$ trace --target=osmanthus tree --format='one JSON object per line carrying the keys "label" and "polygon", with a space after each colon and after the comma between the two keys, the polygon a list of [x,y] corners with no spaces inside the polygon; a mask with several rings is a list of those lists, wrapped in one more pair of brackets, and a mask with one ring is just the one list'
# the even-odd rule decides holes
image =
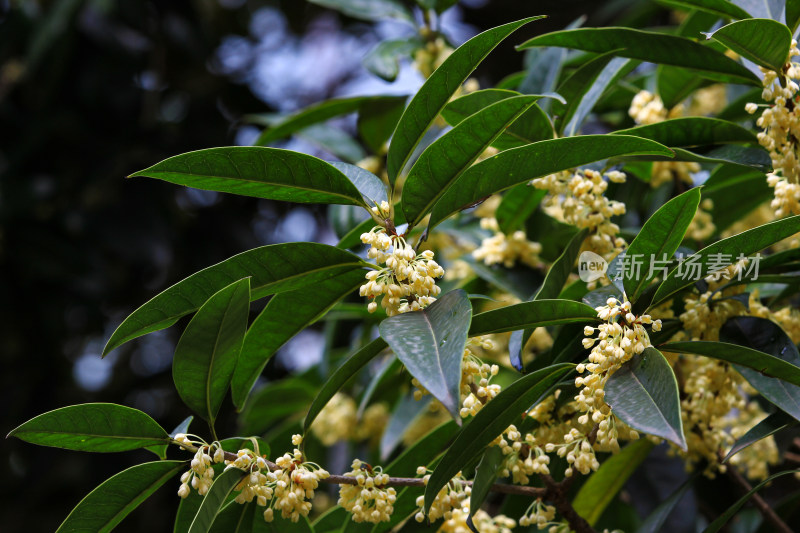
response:
{"label": "osmanthus tree", "polygon": [[[618,529],[619,514],[604,513],[656,444],[662,443],[700,475],[723,475],[743,494],[697,521],[717,532],[752,499],[769,531],[790,531],[792,504],[771,506],[755,492],[775,478],[798,472],[783,464],[798,454],[777,445],[800,421],[800,314],[797,310],[800,218],[798,50],[792,38],[800,20],[800,2],[790,1],[778,12],[751,13],[727,0],[665,1],[682,15],[678,27],[653,29],[574,27],[523,41],[527,69],[507,76],[495,88],[478,88],[469,75],[498,44],[538,16],[486,30],[453,51],[431,22],[453,1],[420,0],[415,8],[395,0],[315,0],[354,17],[424,21],[413,39],[383,42],[364,59],[369,69],[387,79],[397,75],[397,59],[410,56],[427,80],[415,95],[332,99],[276,121],[271,117],[256,146],[211,148],[176,156],[134,174],[180,185],[287,202],[328,204],[339,245],[298,242],[256,247],[191,275],[148,300],[117,327],[103,353],[191,316],[174,351],[174,387],[193,414],[170,433],[142,411],[98,402],[55,409],[20,425],[9,434],[35,444],[92,452],[150,449],[159,459],[121,471],[83,498],[58,531],[108,531],[164,483],[178,493],[175,531],[504,531]],[[293,336],[320,320],[327,332],[324,380],[316,369],[265,383],[259,379],[272,355]],[[343,160],[334,162],[266,145],[296,133],[314,139]],[[657,532],[698,475],[631,527]],[[357,112],[357,138],[324,123],[332,117]],[[235,416],[244,437],[217,434],[217,420]],[[338,485],[339,503],[326,505],[318,492],[326,485]],[[353,462],[349,472],[330,474],[328,465]],[[262,311],[251,318],[251,302],[270,297]]]}

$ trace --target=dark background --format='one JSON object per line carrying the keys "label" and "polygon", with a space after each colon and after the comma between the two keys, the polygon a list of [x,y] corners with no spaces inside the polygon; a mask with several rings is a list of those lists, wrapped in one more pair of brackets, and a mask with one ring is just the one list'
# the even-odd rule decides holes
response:
{"label": "dark background", "polygon": [[[102,361],[98,356],[106,339],[124,316],[162,289],[201,268],[255,246],[303,237],[312,240],[330,240],[323,210],[192,191],[153,180],[123,177],[169,156],[196,149],[251,142],[255,131],[241,122],[242,114],[275,111],[287,112],[331,96],[371,87],[358,62],[380,36],[397,30],[392,26],[380,30],[299,0],[276,2],[237,0],[154,1],[68,0],[17,2],[0,0],[0,347],[0,430],[3,434],[37,414],[71,404],[99,401],[120,403],[143,409],[169,430],[189,413],[171,388],[170,360],[176,338],[173,330],[151,335],[122,347]],[[42,448],[9,438],[0,442],[0,531],[54,531],[73,506],[92,488],[123,468],[154,457],[144,451],[102,456]],[[648,4],[634,2],[473,0],[445,25],[458,44],[478,31],[527,16],[547,13],[549,18],[526,27],[498,49],[476,73],[483,82],[495,81],[522,68],[522,57],[512,46],[534,35],[562,28],[585,12],[591,16],[587,24],[604,25],[622,8],[634,6],[647,22],[659,23]],[[118,527],[119,531],[171,531],[178,483],[169,483]],[[278,58],[303,59],[314,52],[329,58],[330,72],[310,71],[288,78]]]}

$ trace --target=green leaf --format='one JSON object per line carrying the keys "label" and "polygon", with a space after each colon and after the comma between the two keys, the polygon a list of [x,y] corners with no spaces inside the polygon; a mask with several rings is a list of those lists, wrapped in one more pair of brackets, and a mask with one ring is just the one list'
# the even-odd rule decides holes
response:
{"label": "green leaf", "polygon": [[646,458],[653,447],[652,443],[645,439],[641,439],[627,445],[616,454],[603,461],[599,469],[591,475],[581,487],[572,504],[577,513],[594,526],[633,473]]}
{"label": "green leaf", "polygon": [[173,362],[173,378],[177,391],[184,403],[210,423],[214,422],[224,399],[234,372],[247,328],[250,297],[250,279],[245,278],[222,289],[211,297],[198,311],[187,326],[176,347]]}
{"label": "green leaf", "polygon": [[687,147],[703,145],[729,143],[757,143],[757,139],[752,132],[734,123],[714,118],[702,117],[684,117],[665,120],[658,123],[638,126],[614,132],[614,134],[630,135],[650,139],[670,147]]}
{"label": "green leaf", "polygon": [[382,434],[379,447],[381,460],[385,461],[392,453],[401,442],[406,431],[412,426],[419,416],[423,414],[428,409],[432,399],[429,395],[418,401],[415,399],[413,393],[409,393],[401,397],[393,410],[391,415]]}
{"label": "green leaf", "polygon": [[492,486],[496,481],[499,476],[500,471],[500,467],[504,459],[504,455],[500,446],[494,446],[487,449],[484,453],[477,467],[470,497],[469,523],[472,523],[472,518],[478,511],[488,495]]}
{"label": "green leaf", "polygon": [[372,73],[385,80],[390,82],[394,82],[399,72],[399,59],[411,57],[416,50],[424,46],[421,40],[417,37],[410,38],[382,41],[369,52],[362,60],[364,67]]}
{"label": "green leaf", "polygon": [[169,437],[165,430],[146,414],[138,410],[121,405],[106,403],[87,403],[65,407],[44,413],[24,423],[11,431],[6,437],[14,436],[29,443],[80,451],[97,452],[117,452],[131,450],[164,443]]}
{"label": "green leaf", "polygon": [[136,465],[117,474],[105,481],[83,498],[59,527],[57,533],[95,532],[100,533],[109,532],[137,507],[167,481],[188,465],[185,461],[158,461]]}
{"label": "green leaf", "polygon": [[389,180],[392,186],[427,130],[455,92],[484,58],[503,40],[520,27],[542,17],[538,16],[525,19],[488,30],[474,37],[455,50],[429,78],[412,99],[402,116],[395,131],[387,156],[387,168]]}
{"label": "green leaf", "polygon": [[732,456],[751,445],[784,429],[784,428],[796,426],[799,423],[794,418],[781,411],[777,411],[763,419],[749,430],[736,441],[723,460],[723,462],[727,462]]}
{"label": "green leaf", "polygon": [[215,191],[260,198],[302,203],[323,203],[363,205],[363,201],[357,189],[343,174],[326,162],[311,156],[297,152],[275,148],[257,147],[221,147],[195,151],[173,156],[128,177],[149,177],[198,189]]}
{"label": "green leaf", "polygon": [[455,290],[443,296],[423,310],[401,314],[386,319],[379,326],[380,333],[409,372],[434,397],[440,401],[457,422],[460,422],[460,396],[461,366],[472,314],[471,306],[465,290]]}
{"label": "green leaf", "polygon": [[[656,276],[664,274],[654,267],[650,260],[662,261],[671,259],[682,241],[699,205],[701,194],[700,188],[693,188],[670,200],[657,210],[645,223],[627,250],[625,256],[632,259],[623,273],[625,291],[631,301],[636,301],[641,293]],[[638,260],[642,260],[640,271],[632,267]]]}
{"label": "green leaf", "polygon": [[661,353],[653,347],[649,347],[626,363],[609,378],[605,387],[605,400],[617,417],[634,429],[666,439],[686,451],[687,447],[681,420],[681,411],[677,380],[669,364]]}
{"label": "green leaf", "polygon": [[707,35],[707,38],[716,40],[743,57],[748,59],[761,66],[776,71],[781,71],[788,58],[792,37],[792,33],[785,25],[773,20],[767,19],[749,19],[733,22]]}
{"label": "green leaf", "polygon": [[356,415],[357,419],[361,419],[375,392],[380,389],[402,369],[402,364],[393,354],[381,362],[380,366],[372,376],[360,399]]}
{"label": "green leaf", "polygon": [[726,18],[737,19],[747,19],[752,17],[747,12],[729,0],[656,0],[661,4],[676,8],[681,8],[687,10],[699,10]]}
{"label": "green leaf", "polygon": [[378,205],[383,201],[388,201],[388,197],[386,189],[382,181],[379,177],[364,169],[355,165],[339,162],[331,162],[330,165],[334,167],[347,177],[358,189],[368,205]]}
{"label": "green leaf", "polygon": [[278,349],[298,333],[318,320],[341,299],[355,290],[364,280],[363,272],[358,270],[344,272],[334,277],[310,286],[276,295],[271,299],[247,331],[231,384],[232,398],[238,410],[242,409],[255,382],[268,362]]}
{"label": "green leaf", "polygon": [[215,519],[225,503],[228,496],[246,473],[236,468],[231,468],[224,471],[219,475],[215,476],[214,481],[204,498],[189,528],[188,533],[206,533],[210,530]]}
{"label": "green leaf", "polygon": [[[800,216],[794,216],[766,224],[743,232],[710,245],[684,259],[684,264],[692,264],[699,263],[701,267],[701,278],[709,275],[709,265],[712,256],[716,259],[725,259],[719,254],[727,254],[731,257],[730,261],[714,261],[715,268],[723,268],[735,262],[740,254],[748,256],[800,231]],[[698,280],[687,276],[678,276],[680,269],[675,269],[664,280],[658,288],[654,296],[651,308],[669,298],[677,292]]]}
{"label": "green leaf", "polygon": [[404,449],[400,455],[385,467],[385,471],[399,477],[416,476],[416,467],[430,463],[453,437],[459,429],[457,424],[451,419],[433,429],[410,446]]}
{"label": "green leaf", "polygon": [[477,314],[473,317],[469,335],[471,337],[495,333],[499,333],[521,329],[562,324],[574,322],[598,322],[597,312],[592,308],[582,303],[569,300],[549,300],[543,299],[511,305]]}
{"label": "green leaf", "polygon": [[[671,161],[694,162],[710,165],[726,164],[738,166],[748,170],[756,169],[762,172],[768,172],[771,168],[771,160],[767,151],[760,147],[732,145],[722,145],[709,148],[696,148],[691,151],[673,146],[674,158],[666,158],[658,156],[652,156],[646,159],[652,161]],[[639,160],[644,159],[639,157],[626,158],[619,160]]]}
{"label": "green leaf", "polygon": [[670,515],[675,507],[680,502],[699,476],[701,472],[696,472],[691,477],[676,490],[665,500],[656,507],[639,527],[635,533],[659,533],[662,529],[664,523]]}
{"label": "green leaf", "polygon": [[421,155],[409,172],[402,191],[402,210],[411,227],[416,226],[428,213],[447,190],[462,174],[509,125],[536,102],[538,96],[519,96],[502,100],[490,105],[464,120],[429,146]]}
{"label": "green leaf", "polygon": [[[198,494],[196,490],[192,490],[186,498],[180,499],[177,510],[173,527],[173,533],[186,533],[204,498]],[[216,470],[220,470],[218,467]]]}
{"label": "green leaf", "polygon": [[239,433],[248,435],[261,434],[265,433],[282,420],[307,410],[317,393],[316,387],[298,376],[269,383],[255,392],[238,419]]}
{"label": "green leaf", "polygon": [[407,96],[402,96],[387,97],[377,100],[365,102],[361,107],[357,121],[357,128],[362,141],[376,154],[384,153],[385,145],[395,128],[404,110]]}
{"label": "green leaf", "polygon": [[516,48],[523,49],[540,46],[554,46],[570,48],[599,53],[603,53],[618,50],[618,56],[659,64],[678,66],[702,72],[705,76],[719,81],[760,85],[759,78],[742,65],[710,47],[702,45],[688,39],[666,34],[621,27],[610,27],[606,28],[584,28],[554,32],[535,37]]}
{"label": "green leaf", "polygon": [[359,19],[370,21],[380,21],[387,18],[401,20],[409,23],[413,25],[415,24],[413,16],[407,8],[398,0],[309,0],[309,2],[328,8],[334,9],[348,16]]}
{"label": "green leaf", "polygon": [[696,90],[704,85],[709,83],[709,81],[697,75],[697,73],[683,68],[663,65],[659,65],[657,69],[657,92],[661,99],[666,109],[671,109],[681,102]]}
{"label": "green leaf", "polygon": [[740,167],[724,165],[716,169],[705,183],[702,192],[703,199],[709,199],[713,202],[713,206],[710,210],[714,224],[718,232],[723,231],[737,221],[742,219],[760,205],[773,198],[774,192],[768,185],[762,172],[744,169]]}
{"label": "green leaf", "polygon": [[317,415],[333,396],[351,378],[385,348],[387,347],[387,343],[381,338],[377,338],[362,348],[351,356],[339,367],[335,370],[328,380],[322,387],[311,405],[303,423],[303,433],[306,434]]}
{"label": "green leaf", "polygon": [[754,494],[763,487],[779,477],[800,472],[800,468],[796,470],[790,470],[778,473],[771,476],[758,484],[744,496],[738,500],[704,530],[703,533],[718,533],[723,527]]}
{"label": "green leaf", "polygon": [[445,454],[431,476],[425,490],[425,510],[427,511],[440,489],[454,477],[463,467],[486,447],[524,412],[532,408],[548,389],[559,381],[566,373],[575,367],[571,364],[558,364],[524,376],[502,390],[498,395],[485,405],[469,423],[465,425]]}
{"label": "green leaf", "polygon": [[557,91],[566,101],[566,105],[553,104],[552,113],[559,116],[555,122],[556,130],[564,136],[571,136],[576,135],[585,118],[590,112],[607,88],[619,78],[631,62],[623,58],[615,58],[616,51],[610,51],[587,62],[578,69],[558,87]]}
{"label": "green leaf", "polygon": [[796,0],[786,0],[785,7],[785,17],[786,23],[792,35],[797,31],[798,26],[800,23],[800,1]]}
{"label": "green leaf", "polygon": [[252,533],[314,533],[314,529],[309,521],[307,517],[300,516],[298,522],[293,522],[289,519],[282,518],[279,512],[275,514],[272,522],[266,522],[263,518],[262,513],[257,512],[253,521]]}
{"label": "green leaf", "polygon": [[[800,355],[795,345],[786,333],[775,323],[765,318],[740,316],[731,318],[724,323],[719,332],[719,341],[740,345],[767,353],[794,365],[800,367]],[[764,376],[754,370],[737,366],[736,368],[759,393],[779,408],[800,421],[800,387],[785,382],[780,379]]]}
{"label": "green leaf", "polygon": [[376,224],[374,220],[370,216],[363,221],[342,237],[335,247],[342,249],[347,249],[362,245],[363,244],[360,239],[360,235],[371,230]]}
{"label": "green leaf", "polygon": [[526,219],[532,215],[547,192],[547,191],[530,186],[526,184],[519,184],[506,192],[503,196],[501,202],[496,210],[495,215],[499,227],[502,232],[506,234],[510,234],[524,226]]}
{"label": "green leaf", "polygon": [[345,271],[361,267],[363,263],[360,258],[344,250],[323,244],[303,242],[268,245],[244,252],[194,274],[163,291],[140,307],[124,320],[111,336],[103,351],[103,356],[126,342],[142,335],[169,327],[182,317],[195,311],[215,293],[232,282],[250,276],[251,299],[255,300],[270,294],[291,290],[316,283]]}
{"label": "green leaf", "polygon": [[[554,134],[553,126],[548,116],[538,105],[534,105],[517,118],[499,137],[492,141],[492,146],[502,150],[553,138]],[[442,111],[442,117],[452,126],[456,126],[467,118],[492,104],[508,98],[520,96],[516,91],[496,89],[482,89],[462,96],[448,103]],[[553,93],[540,95],[540,97],[554,98],[563,100],[560,95]]]}
{"label": "green leaf", "polygon": [[669,156],[673,153],[667,148],[650,140],[628,136],[584,135],[543,141],[507,150],[474,165],[461,174],[434,206],[429,225],[429,231],[444,219],[484,198],[523,182],[604,159],[624,155],[658,155]]}
{"label": "green leaf", "polygon": [[[169,433],[169,437],[173,438],[180,433],[188,433],[188,429],[194,417],[191,415],[187,417]],[[168,444],[159,444],[161,445],[150,446],[146,448],[156,454],[161,459],[166,459]]]}
{"label": "green leaf", "polygon": [[252,533],[254,520],[263,520],[259,513],[256,513],[257,508],[256,501],[243,504],[233,502],[229,502],[218,514],[209,531],[211,533]]}
{"label": "green leaf", "polygon": [[683,341],[679,342],[670,342],[659,346],[664,351],[679,353],[691,353],[721,360],[753,369],[765,375],[779,378],[789,383],[800,386],[800,367],[794,365],[764,352],[733,344],[723,342],[701,341]]}

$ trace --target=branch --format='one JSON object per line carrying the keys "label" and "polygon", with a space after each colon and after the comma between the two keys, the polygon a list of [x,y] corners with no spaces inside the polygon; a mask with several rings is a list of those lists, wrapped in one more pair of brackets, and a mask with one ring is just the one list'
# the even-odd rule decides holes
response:
{"label": "branch", "polygon": [[[757,493],[753,493],[751,497],[752,502],[767,522],[769,522],[776,532],[785,533],[792,533],[792,529],[779,517],[765,500]],[[751,485],[733,465],[728,464],[726,470],[726,474],[734,483],[738,485],[743,494],[749,493],[752,489]]]}
{"label": "branch", "polygon": [[576,474],[565,479],[561,482],[556,482],[550,475],[544,474],[539,474],[544,482],[547,489],[547,499],[552,502],[557,510],[567,521],[572,529],[577,533],[597,533],[587,521],[577,513],[569,501],[567,494],[571,480]]}

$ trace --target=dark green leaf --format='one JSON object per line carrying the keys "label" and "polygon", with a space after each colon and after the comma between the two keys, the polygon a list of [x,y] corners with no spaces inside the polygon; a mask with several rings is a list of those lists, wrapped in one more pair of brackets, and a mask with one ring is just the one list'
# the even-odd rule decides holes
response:
{"label": "dark green leaf", "polygon": [[297,132],[297,136],[341,160],[350,163],[355,163],[364,159],[367,155],[365,150],[358,141],[349,134],[338,127],[328,124],[317,124],[304,129]]}
{"label": "dark green leaf", "polygon": [[[704,248],[698,252],[684,259],[686,265],[690,261],[701,265],[701,277],[709,275],[709,263],[712,256],[717,260],[721,254],[728,254],[731,259],[726,262],[715,261],[715,268],[722,268],[737,261],[740,254],[748,256],[800,231],[800,216],[794,216],[763,225],[719,241]],[[675,268],[663,281],[656,292],[651,307],[664,301],[683,288],[698,280]]]}
{"label": "dark green leaf", "polygon": [[383,79],[391,82],[395,80],[399,72],[399,59],[411,57],[416,50],[424,46],[421,40],[417,37],[410,38],[382,41],[369,52],[361,61],[366,69]]}
{"label": "dark green leaf", "polygon": [[349,521],[351,515],[343,508],[339,506],[334,506],[325,511],[317,518],[311,524],[313,530],[317,533],[341,533],[342,525]]}
{"label": "dark green leaf", "polygon": [[771,355],[749,348],[729,343],[706,341],[682,341],[666,343],[659,347],[664,351],[679,353],[691,353],[721,360],[753,369],[765,375],[779,378],[789,383],[800,386],[800,367],[794,365]]}
{"label": "dark green leaf", "polygon": [[653,447],[652,443],[645,439],[630,443],[618,453],[603,461],[599,469],[591,475],[581,487],[572,503],[576,512],[594,526],[633,473],[646,458]]}
{"label": "dark green leaf", "polygon": [[276,295],[269,301],[263,310],[248,329],[231,384],[232,395],[234,403],[239,410],[243,407],[253,385],[269,360],[276,353],[278,349],[295,335],[318,320],[339,300],[356,289],[364,280],[363,271],[353,270],[338,275],[310,286]]}
{"label": "dark green leaf", "polygon": [[195,412],[213,424],[231,381],[246,332],[250,298],[250,279],[245,278],[222,289],[211,297],[198,311],[187,326],[176,347],[173,362],[173,380],[181,399]]}
{"label": "dark green leaf", "polygon": [[219,513],[214,521],[208,533],[252,533],[254,519],[264,521],[257,509],[257,505],[255,501],[242,504],[234,502],[229,502]]}
{"label": "dark green leaf", "polygon": [[763,67],[776,71],[782,71],[784,65],[787,61],[792,38],[792,33],[786,26],[774,20],[756,18],[737,21],[725,26],[706,36],[716,40],[743,57],[748,59]]}
{"label": "dark green leaf", "polygon": [[445,454],[431,476],[425,490],[425,506],[426,512],[440,489],[447,483],[471,460],[477,455],[522,414],[533,406],[551,386],[557,383],[566,373],[575,367],[570,364],[559,364],[525,375],[507,387],[483,407],[473,419],[463,428]]}
{"label": "dark green leaf", "polygon": [[742,219],[760,205],[773,198],[774,190],[768,186],[764,173],[758,171],[748,170],[741,167],[729,165],[722,165],[714,171],[704,185],[702,192],[703,199],[709,199],[713,202],[713,206],[710,210],[714,224],[718,232],[723,231],[737,221]]}
{"label": "dark green leaf", "polygon": [[746,11],[728,0],[657,0],[658,3],[677,8],[681,8],[687,10],[699,10],[723,17],[735,19],[746,19],[752,17]]}
{"label": "dark green leaf", "polygon": [[661,353],[653,347],[649,347],[626,363],[609,378],[605,387],[605,401],[611,408],[614,415],[634,429],[663,438],[686,450],[686,442],[681,421],[681,411],[677,380],[669,364]]}
{"label": "dark green leaf", "polygon": [[303,425],[303,434],[307,433],[309,428],[318,414],[333,396],[351,378],[361,369],[382,351],[387,346],[386,342],[382,338],[378,338],[369,343],[351,356],[338,368],[333,373],[320,390],[317,396],[314,400],[305,418]]}
{"label": "dark green leaf", "polygon": [[456,290],[445,295],[423,310],[401,314],[386,319],[379,326],[380,333],[406,368],[432,396],[440,401],[457,422],[459,422],[461,369],[463,355],[472,316],[472,310],[466,292],[462,290]]}
{"label": "dark green leaf", "polygon": [[255,392],[238,419],[239,432],[246,435],[261,434],[265,433],[283,419],[299,414],[306,410],[316,396],[317,390],[315,386],[298,377],[270,383],[259,389]]}
{"label": "dark green leaf", "polygon": [[414,18],[408,9],[399,0],[309,0],[310,2],[318,5],[336,10],[348,16],[369,21],[380,21],[388,18],[401,20],[409,23],[414,24]]}
{"label": "dark green leaf", "polygon": [[467,255],[462,258],[479,277],[496,287],[522,300],[527,300],[534,291],[539,287],[541,278],[538,272],[525,265],[516,265],[510,268],[500,265],[487,265],[481,261],[475,260],[471,255]]}
{"label": "dark green leaf", "polygon": [[383,201],[388,201],[387,191],[382,181],[379,177],[364,169],[355,165],[339,162],[331,162],[330,165],[336,168],[352,182],[360,192],[363,198],[367,201],[367,205],[378,205]]}
{"label": "dark green leaf", "polygon": [[797,31],[798,25],[800,22],[800,1],[796,0],[786,0],[785,9],[785,21],[792,35]]}
{"label": "dark green leaf", "polygon": [[630,135],[650,139],[670,147],[687,147],[703,145],[729,143],[758,143],[755,135],[750,131],[734,123],[714,118],[702,117],[685,117],[665,120],[654,124],[644,125],[614,132],[616,134]]}
{"label": "dark green leaf", "polygon": [[406,431],[413,425],[417,418],[427,410],[431,402],[432,397],[426,396],[418,401],[414,399],[413,393],[408,393],[401,398],[393,410],[380,441],[380,457],[383,462],[391,455],[394,450],[401,442]]}
{"label": "dark green leaf", "polygon": [[150,416],[138,410],[125,406],[107,403],[88,403],[65,407],[41,414],[12,430],[8,435],[38,445],[56,447],[80,451],[99,452],[117,452],[141,448],[153,445],[163,444],[170,436]]}
{"label": "dark green leaf", "polygon": [[404,110],[407,97],[403,96],[386,97],[382,99],[364,102],[360,110],[357,122],[359,135],[366,145],[376,154],[384,153],[385,145],[395,128]]}
{"label": "dark green leaf", "polygon": [[697,89],[710,82],[699,76],[695,72],[678,67],[659,65],[657,69],[657,92],[661,99],[666,109],[671,109],[681,102]]}
{"label": "dark green leaf", "polygon": [[727,462],[733,455],[755,443],[776,433],[785,428],[796,426],[798,423],[795,419],[783,412],[779,411],[768,416],[755,425],[737,440],[723,460],[723,462]]}
{"label": "dark green leaf", "polygon": [[431,124],[447,103],[450,98],[482,60],[503,40],[521,26],[543,17],[532,17],[488,30],[474,37],[454,51],[428,79],[409,104],[397,125],[387,156],[387,169],[390,182],[393,184]]}
{"label": "dark green leaf", "polygon": [[499,333],[527,328],[531,328],[576,322],[590,322],[598,320],[596,310],[582,303],[569,300],[549,300],[543,299],[511,305],[477,314],[472,318],[472,325],[469,332],[470,337],[495,333]]}
{"label": "dark green leaf", "polygon": [[399,477],[416,475],[416,468],[420,465],[425,465],[430,463],[453,437],[459,429],[455,421],[449,420],[433,429],[409,447],[405,448],[401,454],[388,465],[386,466],[385,471]]}
{"label": "dark green leaf", "polygon": [[501,202],[496,210],[495,215],[500,230],[506,234],[510,234],[524,227],[525,220],[536,210],[540,202],[546,194],[545,190],[535,188],[526,184],[520,184],[508,190],[503,196]]}
{"label": "dark green leaf", "polygon": [[269,245],[244,252],[194,274],[163,291],[140,307],[124,320],[112,335],[104,349],[103,355],[130,340],[145,334],[169,327],[182,317],[195,311],[215,293],[232,282],[250,276],[251,299],[255,300],[270,294],[291,290],[316,283],[345,271],[359,268],[363,264],[361,259],[345,250],[322,244],[304,242]]}
{"label": "dark green leaf", "polygon": [[624,299],[621,290],[616,285],[612,284],[607,286],[596,289],[587,293],[582,297],[582,301],[593,309],[597,307],[607,305],[607,300],[612,297],[622,300]]}
{"label": "dark green leaf", "polygon": [[682,500],[684,496],[699,476],[700,472],[696,472],[665,500],[656,507],[645,520],[636,531],[636,533],[658,533],[662,530],[662,526],[678,503]]}
{"label": "dark green leaf", "polygon": [[[194,417],[191,415],[187,417],[169,433],[169,437],[173,438],[180,433],[188,434],[188,429]],[[161,459],[166,459],[168,444],[163,444],[159,445],[146,447],[148,450],[153,452]]]}
{"label": "dark green leaf", "polygon": [[136,465],[117,474],[105,481],[83,498],[59,527],[56,533],[67,533],[90,532],[105,533],[110,531],[163,484],[187,466],[186,461],[158,461]]}
{"label": "dark green leaf", "polygon": [[[700,188],[693,188],[670,200],[656,211],[646,222],[626,251],[626,257],[631,259],[622,274],[626,293],[631,301],[636,301],[643,290],[656,276],[663,275],[651,261],[661,261],[670,260],[682,241],[699,205],[701,194]],[[633,267],[635,262],[641,261],[641,271]]]}
{"label": "dark green leaf", "polygon": [[504,457],[502,450],[500,446],[494,446],[489,448],[484,452],[480,462],[477,467],[470,497],[470,507],[469,518],[475,515],[487,497],[493,484],[497,480]]}
{"label": "dark green leaf", "polygon": [[771,476],[758,484],[744,496],[738,500],[704,530],[703,533],[718,533],[723,527],[754,494],[763,487],[779,477],[800,472],[800,468],[796,470],[790,470],[778,473]]}
{"label": "dark green leaf", "polygon": [[467,169],[450,187],[433,208],[429,230],[446,218],[484,198],[518,184],[543,176],[608,158],[624,155],[642,155],[647,154],[668,156],[673,153],[663,146],[650,140],[629,136],[585,135],[543,141],[504,151]]}
{"label": "dark green leaf", "polygon": [[[204,498],[198,494],[196,490],[192,490],[186,498],[180,499],[173,527],[173,533],[186,533]],[[220,470],[218,468],[214,470]]]}
{"label": "dark green leaf", "polygon": [[583,28],[550,33],[536,37],[520,45],[517,49],[525,49],[537,46],[555,46],[578,49],[590,52],[601,53],[618,50],[618,56],[661,64],[672,65],[696,70],[715,80],[736,83],[760,84],[759,79],[745,67],[714,49],[684,38],[666,34],[621,27]]}
{"label": "dark green leaf", "polygon": [[534,96],[519,96],[501,100],[467,118],[433,143],[425,150],[411,169],[402,190],[402,209],[406,219],[412,227],[418,224],[447,190],[512,122],[535,103],[538,97]]}
{"label": "dark green leaf", "polygon": [[[719,341],[740,345],[767,353],[796,366],[800,366],[800,355],[795,345],[786,333],[777,324],[765,318],[740,316],[731,318],[720,328]],[[764,376],[751,369],[737,366],[736,368],[759,393],[779,408],[800,421],[800,387],[785,382],[780,379]]]}
{"label": "dark green leaf", "polygon": [[392,377],[402,369],[402,363],[393,355],[382,362],[380,368],[376,371],[362,395],[359,401],[359,405],[356,416],[360,420],[374,393],[380,388]]}
{"label": "dark green leaf", "polygon": [[195,151],[173,156],[128,177],[142,176],[159,179],[172,183],[200,189],[268,199],[304,203],[326,203],[363,205],[363,200],[356,187],[339,171],[327,163],[314,157],[297,152],[275,148],[257,147],[222,147]]}
{"label": "dark green leaf", "polygon": [[188,533],[207,533],[210,529],[215,519],[225,503],[228,496],[246,473],[236,468],[231,468],[214,477],[214,481],[204,498],[189,528]]}
{"label": "dark green leaf", "polygon": [[374,220],[370,217],[369,217],[344,235],[336,246],[338,248],[343,249],[347,249],[363,245],[360,239],[360,235],[371,230],[376,225]]}
{"label": "dark green leaf", "polygon": [[744,169],[751,170],[755,169],[762,172],[768,172],[771,168],[771,160],[767,151],[760,147],[733,145],[723,145],[709,148],[695,148],[691,151],[683,148],[672,148],[675,158],[666,158],[659,156],[651,156],[647,158],[635,157],[624,157],[614,161],[635,161],[645,159],[649,161],[672,161],[695,162],[702,164],[713,165],[723,164],[736,165]]}

